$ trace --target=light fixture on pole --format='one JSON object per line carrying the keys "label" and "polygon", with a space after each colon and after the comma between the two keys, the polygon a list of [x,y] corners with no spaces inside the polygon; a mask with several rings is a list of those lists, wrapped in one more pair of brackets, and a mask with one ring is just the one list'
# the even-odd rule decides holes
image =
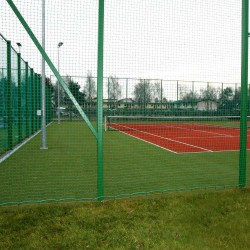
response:
{"label": "light fixture on pole", "polygon": [[63,44],[63,42],[59,42],[58,44],[58,48],[60,48]]}
{"label": "light fixture on pole", "polygon": [[19,54],[21,51],[21,47],[22,47],[21,43],[17,42],[19,43],[16,43],[19,49]]}
{"label": "light fixture on pole", "polygon": [[[59,80],[58,83],[58,90],[57,88],[58,92],[58,108],[57,112],[58,116],[58,124],[60,124],[60,89]],[[60,48],[63,44],[63,42],[59,42],[58,45],[58,71],[60,74],[60,53],[59,55]]]}

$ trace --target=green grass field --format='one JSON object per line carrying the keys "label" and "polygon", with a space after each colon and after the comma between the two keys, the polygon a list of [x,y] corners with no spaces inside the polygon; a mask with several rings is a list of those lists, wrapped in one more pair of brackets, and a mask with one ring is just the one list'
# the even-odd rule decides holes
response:
{"label": "green grass field", "polygon": [[136,198],[114,200],[106,202],[75,202],[55,204],[46,204],[0,207],[0,249],[63,249],[94,249],[127,249],[131,250],[144,249],[166,250],[181,249],[189,250],[226,249],[250,249],[250,190],[246,189],[222,189],[218,191],[212,190],[174,192],[170,194],[144,196]]}
{"label": "green grass field", "polygon": [[[89,130],[83,122],[63,122],[59,125],[55,122],[47,128],[49,150],[41,150],[41,135],[38,135],[0,165],[0,204],[58,200],[70,200],[97,199],[97,170],[96,141]],[[104,132],[104,197],[119,197],[145,193],[202,188],[221,187],[234,187],[238,185],[238,172],[239,152],[196,153],[192,154],[175,154],[118,132]]]}

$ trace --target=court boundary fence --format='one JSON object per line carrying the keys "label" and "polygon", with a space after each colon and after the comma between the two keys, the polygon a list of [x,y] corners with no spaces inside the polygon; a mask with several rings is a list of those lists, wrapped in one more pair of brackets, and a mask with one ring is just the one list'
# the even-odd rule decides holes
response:
{"label": "court boundary fence", "polygon": [[[103,66],[104,62],[103,59],[104,45],[103,47],[104,39],[104,0],[99,0],[98,19],[98,47],[97,51],[98,56],[97,67],[97,128],[96,130],[70,91],[56,68],[44,50],[27,23],[12,0],[7,0],[7,2],[38,49],[53,73],[56,77],[61,86],[68,95],[79,112],[82,118],[86,123],[97,141],[97,179],[98,199],[100,200],[104,198],[103,188],[104,184],[103,183],[103,109],[102,105],[103,101]],[[241,97],[240,142],[239,171],[239,187],[246,187],[246,164],[247,142],[247,114],[248,82],[248,6],[249,8],[248,0],[242,0],[242,39],[241,56],[242,54],[241,63]]]}
{"label": "court boundary fence", "polygon": [[[15,146],[21,143],[25,140],[35,135],[40,128],[41,118],[38,111],[41,110],[41,76],[30,67],[29,64],[22,59],[21,54],[17,52],[12,46],[10,41],[5,38],[1,33],[0,38],[6,46],[6,58],[3,58],[6,63],[6,67],[1,69],[1,87],[4,94],[1,101],[4,108],[1,111],[1,121],[3,129],[6,130],[6,137],[7,141],[3,141],[3,146],[0,150],[1,154],[13,150]],[[46,92],[47,100],[46,105],[48,112],[46,118],[47,124],[52,121],[52,114],[51,97],[52,93],[51,86],[47,85],[46,88]]]}

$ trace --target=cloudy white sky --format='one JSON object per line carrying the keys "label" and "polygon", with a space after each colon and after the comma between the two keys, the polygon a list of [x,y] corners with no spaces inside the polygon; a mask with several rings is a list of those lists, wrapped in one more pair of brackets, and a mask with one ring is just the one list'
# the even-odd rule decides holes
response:
{"label": "cloudy white sky", "polygon": [[[152,78],[170,80],[183,80],[212,82],[240,82],[241,1],[237,0],[105,0],[105,35],[104,76],[114,75],[121,77]],[[96,76],[97,67],[97,40],[98,0],[46,0],[46,51],[57,66],[57,45],[61,40],[64,44],[60,50],[60,71],[62,75],[86,76],[89,70]],[[5,0],[0,0],[0,32],[8,39],[12,41],[14,47],[17,48],[16,42],[22,42],[22,56],[37,72],[41,72],[41,57]],[[41,0],[13,0],[37,37],[41,41]],[[47,67],[46,74],[51,75],[50,71]]]}

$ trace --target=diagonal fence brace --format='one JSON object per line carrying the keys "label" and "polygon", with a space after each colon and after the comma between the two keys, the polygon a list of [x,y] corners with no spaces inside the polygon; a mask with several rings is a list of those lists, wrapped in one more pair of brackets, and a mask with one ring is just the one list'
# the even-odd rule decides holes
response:
{"label": "diagonal fence brace", "polygon": [[63,79],[45,51],[42,47],[38,40],[23,17],[15,5],[12,0],[6,0],[13,11],[25,29],[32,40],[43,57],[53,73],[56,77],[58,81],[69,97],[77,109],[91,131],[96,138],[97,138],[97,133],[95,129],[86,115],[74,97],[65,83]]}

